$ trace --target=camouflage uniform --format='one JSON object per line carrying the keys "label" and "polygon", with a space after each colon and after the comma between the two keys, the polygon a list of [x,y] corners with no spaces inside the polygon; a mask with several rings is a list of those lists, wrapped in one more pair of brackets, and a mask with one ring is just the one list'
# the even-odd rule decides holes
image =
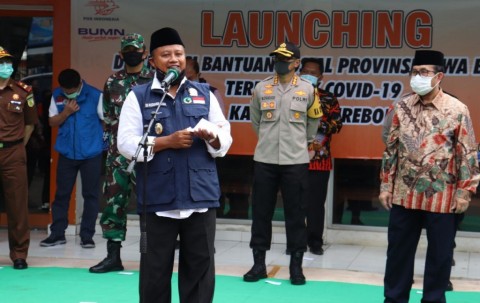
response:
{"label": "camouflage uniform", "polygon": [[[148,67],[144,67],[139,74],[127,74],[125,69],[117,72],[108,78],[105,84],[103,94],[103,103],[104,119],[107,133],[109,137],[109,146],[106,161],[106,177],[103,188],[103,192],[106,199],[107,205],[103,211],[100,221],[104,238],[116,241],[124,241],[126,234],[126,222],[127,216],[126,209],[129,203],[131,190],[130,184],[134,184],[134,174],[130,175],[125,172],[130,162],[118,152],[117,145],[117,135],[120,112],[124,102],[128,94],[133,86],[146,83],[152,80],[154,73]],[[140,37],[143,45],[143,37],[137,35],[137,41]]]}

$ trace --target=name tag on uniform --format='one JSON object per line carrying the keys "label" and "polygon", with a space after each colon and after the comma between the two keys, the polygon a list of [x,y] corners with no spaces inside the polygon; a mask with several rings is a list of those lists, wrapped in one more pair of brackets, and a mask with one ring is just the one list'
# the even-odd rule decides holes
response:
{"label": "name tag on uniform", "polygon": [[22,112],[22,108],[21,104],[23,104],[19,101],[12,100],[8,103],[7,108],[8,110],[12,112],[18,112],[18,113]]}
{"label": "name tag on uniform", "polygon": [[[159,102],[155,102],[153,103],[145,103],[145,108],[149,108],[156,107],[158,106]],[[168,106],[164,103],[162,103],[161,108],[162,106],[164,107]]]}

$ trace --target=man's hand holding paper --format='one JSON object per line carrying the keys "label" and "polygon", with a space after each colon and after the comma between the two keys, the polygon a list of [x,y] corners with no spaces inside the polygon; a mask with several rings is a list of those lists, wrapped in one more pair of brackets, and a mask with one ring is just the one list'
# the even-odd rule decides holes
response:
{"label": "man's hand holding paper", "polygon": [[202,139],[209,143],[212,147],[217,148],[219,148],[218,136],[219,127],[215,124],[205,119],[201,119],[193,129],[190,129],[193,135]]}

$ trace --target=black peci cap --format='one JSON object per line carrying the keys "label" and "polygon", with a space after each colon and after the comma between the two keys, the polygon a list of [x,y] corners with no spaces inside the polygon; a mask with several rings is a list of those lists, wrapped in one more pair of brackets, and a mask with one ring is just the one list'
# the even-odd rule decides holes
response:
{"label": "black peci cap", "polygon": [[429,50],[418,50],[415,52],[415,56],[413,60],[412,66],[421,65],[431,65],[440,66],[444,67],[444,55],[443,53],[439,51]]}
{"label": "black peci cap", "polygon": [[180,37],[180,36],[176,30],[172,28],[166,27],[165,27],[154,32],[151,36],[150,49],[150,54],[155,49],[162,46],[169,45],[176,45],[176,44],[184,46],[184,44]]}

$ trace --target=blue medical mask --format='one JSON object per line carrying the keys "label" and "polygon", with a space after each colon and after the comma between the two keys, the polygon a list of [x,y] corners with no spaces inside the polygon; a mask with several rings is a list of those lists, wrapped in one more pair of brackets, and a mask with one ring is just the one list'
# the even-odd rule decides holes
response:
{"label": "blue medical mask", "polygon": [[0,78],[4,79],[8,79],[12,74],[13,72],[13,68],[11,63],[3,62],[5,63],[0,64]]}
{"label": "blue medical mask", "polygon": [[307,74],[303,74],[302,76],[301,74],[301,78],[302,78],[312,83],[312,85],[316,86],[318,81],[318,78],[315,76]]}

